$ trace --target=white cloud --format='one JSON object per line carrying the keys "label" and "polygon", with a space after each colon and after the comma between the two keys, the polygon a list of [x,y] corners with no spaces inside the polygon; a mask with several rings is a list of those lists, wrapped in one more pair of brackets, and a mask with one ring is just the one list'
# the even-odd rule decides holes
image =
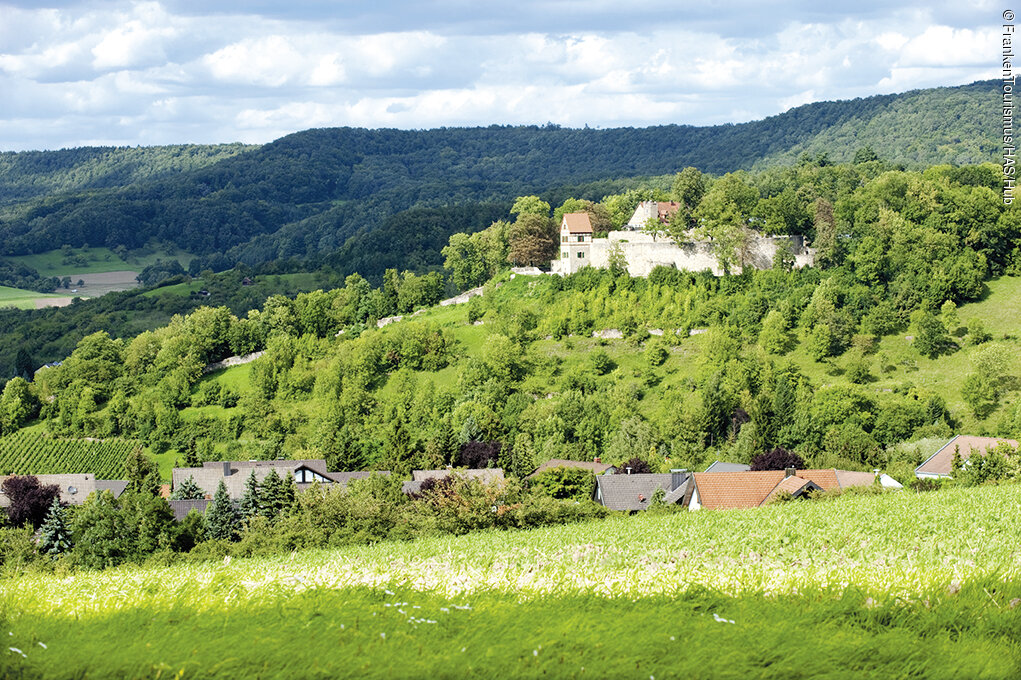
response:
{"label": "white cloud", "polygon": [[82,1],[62,9],[32,9],[28,0],[7,0],[27,7],[0,6],[0,85],[5,95],[0,107],[0,148],[56,147],[103,139],[134,143],[261,141],[311,126],[350,125],[409,127],[556,122],[567,125],[715,124],[761,118],[807,102],[958,83],[996,75],[997,31],[975,18],[949,1],[891,8],[867,1],[851,9],[798,1],[779,9],[741,1],[727,12],[707,7],[681,8],[665,0],[636,0],[637,6],[576,0],[471,6],[459,1],[425,5],[407,0],[381,0],[371,5],[330,4],[329,11],[311,0],[274,4],[272,16],[251,11],[242,0]]}

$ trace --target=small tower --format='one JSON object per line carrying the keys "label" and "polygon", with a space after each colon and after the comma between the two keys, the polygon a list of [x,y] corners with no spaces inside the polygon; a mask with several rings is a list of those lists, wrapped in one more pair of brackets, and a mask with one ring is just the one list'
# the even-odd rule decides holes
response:
{"label": "small tower", "polygon": [[593,232],[591,223],[588,213],[564,213],[560,230],[560,264],[554,269],[565,274],[571,274],[590,264]]}

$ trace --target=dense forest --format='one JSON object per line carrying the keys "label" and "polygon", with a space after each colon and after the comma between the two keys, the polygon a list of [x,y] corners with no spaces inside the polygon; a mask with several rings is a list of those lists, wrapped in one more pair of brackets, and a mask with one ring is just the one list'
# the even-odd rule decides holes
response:
{"label": "dense forest", "polygon": [[[239,316],[226,307],[202,307],[154,331],[117,339],[103,330],[83,337],[61,366],[38,371],[32,383],[12,378],[0,398],[1,428],[11,433],[38,416],[53,435],[138,438],[154,453],[186,461],[275,457],[326,457],[332,469],[387,469],[399,473],[451,463],[498,464],[518,474],[547,458],[645,460],[652,469],[696,468],[716,458],[743,461],[776,447],[797,451],[810,465],[851,469],[886,468],[906,480],[921,452],[896,448],[903,442],[948,435],[965,422],[978,431],[1021,435],[1021,411],[1008,396],[1018,391],[1017,337],[998,330],[1003,320],[979,316],[963,321],[957,309],[989,295],[988,281],[1021,274],[1021,220],[1016,209],[1002,206],[996,165],[899,170],[877,160],[835,165],[818,160],[756,173],[735,172],[712,180],[689,168],[675,177],[670,197],[687,202],[682,213],[713,229],[764,229],[779,223],[810,235],[817,248],[817,267],[795,271],[781,254],[772,269],[722,276],[659,267],[648,279],[633,279],[623,271],[585,269],[569,277],[510,278],[506,271],[535,224],[554,225],[552,207],[533,195],[514,202],[515,222],[500,221],[478,233],[453,235],[444,251],[449,274],[464,286],[488,280],[486,295],[459,307],[431,307],[444,292],[442,277],[388,269],[379,288],[352,274],[338,288],[267,299],[261,309]],[[558,210],[585,208],[611,221],[654,187],[605,196],[597,205],[568,198]],[[937,372],[961,358],[966,368],[950,388],[927,388],[912,382],[921,365]],[[256,350],[266,353],[252,364],[203,379],[206,363]],[[377,329],[377,318],[426,308],[427,312]],[[619,329],[620,341],[597,340],[593,331]]]}
{"label": "dense forest", "polygon": [[856,149],[867,146],[887,162],[917,167],[943,162],[972,163],[987,160],[997,144],[990,131],[968,122],[984,120],[984,112],[995,108],[997,85],[991,81],[966,86],[805,105],[761,121],[712,127],[670,126],[598,130],[545,127],[500,127],[414,131],[337,128],[301,131],[260,147],[159,147],[151,149],[85,149],[0,155],[0,256],[38,252],[63,244],[136,248],[158,239],[199,255],[195,269],[225,270],[240,262],[250,265],[285,258],[328,258],[338,271],[376,277],[393,261],[375,260],[366,252],[379,243],[374,231],[388,227],[403,238],[418,232],[401,226],[421,218],[432,234],[396,255],[425,266],[439,265],[438,241],[469,226],[459,214],[399,213],[413,209],[440,210],[465,203],[508,204],[516,196],[535,193],[554,203],[563,187],[618,178],[671,174],[688,165],[714,175],[778,160],[793,162],[804,154],[848,162]]}

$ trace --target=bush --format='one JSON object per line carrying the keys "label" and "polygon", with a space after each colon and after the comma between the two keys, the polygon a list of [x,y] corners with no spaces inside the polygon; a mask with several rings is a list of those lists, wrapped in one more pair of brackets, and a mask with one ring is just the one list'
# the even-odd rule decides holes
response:
{"label": "bush", "polygon": [[751,462],[751,471],[777,470],[784,470],[788,468],[805,469],[805,462],[803,458],[797,454],[780,447],[777,447],[770,451],[762,453],[754,457]]}
{"label": "bush", "polygon": [[532,478],[529,483],[529,487],[555,499],[573,500],[579,502],[591,499],[595,488],[595,478],[593,472],[584,468],[564,467],[557,467],[546,470]]}
{"label": "bush", "polygon": [[3,483],[3,491],[9,498],[10,504],[7,510],[8,520],[12,526],[19,527],[28,523],[33,529],[37,529],[42,523],[46,516],[54,499],[59,496],[59,489],[57,485],[42,485],[36,476],[10,476]]}
{"label": "bush", "polygon": [[12,576],[22,573],[25,568],[37,560],[38,556],[33,539],[33,531],[27,527],[20,527],[16,528],[0,528],[0,567],[5,575]]}

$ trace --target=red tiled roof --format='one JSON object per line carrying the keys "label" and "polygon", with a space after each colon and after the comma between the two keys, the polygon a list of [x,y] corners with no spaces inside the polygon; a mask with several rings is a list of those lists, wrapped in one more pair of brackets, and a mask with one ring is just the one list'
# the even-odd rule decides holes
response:
{"label": "red tiled roof", "polygon": [[875,472],[855,471],[837,470],[836,474],[840,489],[859,486],[869,486],[876,482],[876,476]]}
{"label": "red tiled roof", "polygon": [[564,213],[561,227],[566,226],[569,233],[592,233],[593,230],[588,212],[582,212],[578,213]]}
{"label": "red tiled roof", "polygon": [[681,204],[671,201],[669,202],[657,202],[657,216],[659,220],[664,223],[668,222],[670,217],[679,210]]}
{"label": "red tiled roof", "polygon": [[[701,506],[707,509],[740,508],[757,507],[767,500],[778,485],[785,481],[785,471],[766,471],[698,473],[693,475]],[[797,470],[796,474],[802,481],[798,489],[807,481],[811,481],[824,490],[839,488],[835,469],[818,469],[816,470]]]}
{"label": "red tiled roof", "polygon": [[987,437],[958,435],[945,445],[915,469],[916,474],[943,475],[952,475],[952,463],[955,450],[959,448],[961,459],[966,461],[975,450],[984,456],[987,450],[994,448],[1001,443],[1007,443],[1017,450],[1019,443],[1010,439]]}
{"label": "red tiled roof", "polygon": [[810,480],[797,476],[792,476],[786,478],[777,485],[762,502],[761,504],[765,504],[772,500],[780,493],[796,494],[807,486],[816,487]]}

